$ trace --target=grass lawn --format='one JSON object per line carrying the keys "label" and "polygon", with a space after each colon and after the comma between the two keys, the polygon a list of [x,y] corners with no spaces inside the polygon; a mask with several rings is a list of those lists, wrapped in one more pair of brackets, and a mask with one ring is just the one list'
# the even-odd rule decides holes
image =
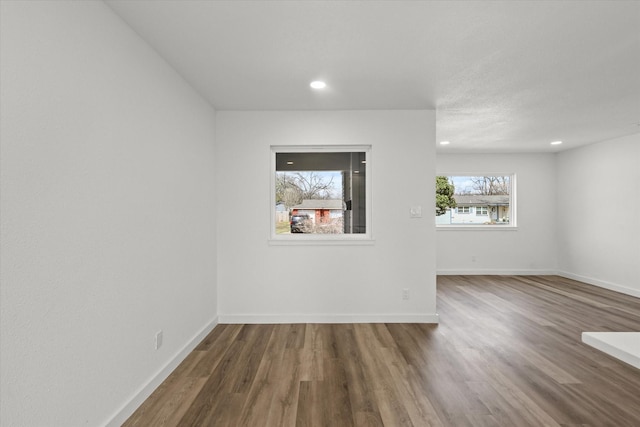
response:
{"label": "grass lawn", "polygon": [[277,222],[276,225],[276,234],[289,234],[290,232],[290,225],[288,221],[283,221],[285,222]]}

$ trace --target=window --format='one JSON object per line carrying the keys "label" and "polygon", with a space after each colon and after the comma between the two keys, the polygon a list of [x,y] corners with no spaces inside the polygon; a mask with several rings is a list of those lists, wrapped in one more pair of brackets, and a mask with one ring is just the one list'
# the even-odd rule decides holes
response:
{"label": "window", "polygon": [[272,204],[272,239],[289,241],[304,240],[353,240],[370,238],[370,211],[368,207],[370,190],[369,178],[370,158],[370,146],[323,146],[319,147],[272,147],[273,167]]}
{"label": "window", "polygon": [[496,174],[494,175],[444,175],[436,178],[436,225],[440,227],[453,227],[457,226],[475,228],[479,227],[494,228],[515,228],[515,174]]}
{"label": "window", "polygon": [[488,208],[485,206],[476,206],[475,208],[476,216],[487,216],[488,214]]}

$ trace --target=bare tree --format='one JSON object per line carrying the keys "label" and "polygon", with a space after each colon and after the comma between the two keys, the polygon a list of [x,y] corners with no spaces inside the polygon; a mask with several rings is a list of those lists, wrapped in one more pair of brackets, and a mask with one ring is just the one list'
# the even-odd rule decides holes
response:
{"label": "bare tree", "polygon": [[337,218],[332,218],[317,222],[313,224],[311,232],[317,234],[343,234],[344,232],[343,217]]}
{"label": "bare tree", "polygon": [[284,173],[276,173],[276,203],[284,203],[287,208],[301,203],[303,198],[302,195],[302,191],[296,183],[295,177]]}
{"label": "bare tree", "polygon": [[328,182],[325,177],[315,172],[311,171],[312,172],[296,172],[293,176],[294,183],[301,191],[303,199],[327,199],[331,198],[334,188],[333,181],[333,177],[329,177]]}
{"label": "bare tree", "polygon": [[481,177],[472,177],[471,180],[473,184],[473,188],[474,194],[489,195],[508,195],[510,186],[509,181],[510,176],[483,176]]}
{"label": "bare tree", "polygon": [[283,197],[283,200],[282,200],[287,208],[300,204],[303,200],[301,192],[298,188],[294,187],[290,187],[285,189]]}
{"label": "bare tree", "polygon": [[334,186],[334,181],[333,176],[328,177],[313,171],[308,172],[276,172],[276,203],[284,203],[287,208],[300,204],[305,199],[329,199],[335,196],[336,189]]}

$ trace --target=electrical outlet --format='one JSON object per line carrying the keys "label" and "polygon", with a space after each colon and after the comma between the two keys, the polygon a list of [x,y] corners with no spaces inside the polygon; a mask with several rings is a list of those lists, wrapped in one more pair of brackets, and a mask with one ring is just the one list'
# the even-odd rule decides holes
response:
{"label": "electrical outlet", "polygon": [[155,338],[155,349],[157,350],[162,346],[163,340],[163,333],[161,329],[160,331],[156,333]]}
{"label": "electrical outlet", "polygon": [[402,299],[405,300],[409,300],[410,298],[410,292],[409,288],[404,288],[402,292]]}

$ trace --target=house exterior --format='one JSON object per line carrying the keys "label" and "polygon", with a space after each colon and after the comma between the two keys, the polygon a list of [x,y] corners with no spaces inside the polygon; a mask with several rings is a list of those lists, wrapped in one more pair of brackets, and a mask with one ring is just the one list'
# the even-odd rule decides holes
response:
{"label": "house exterior", "polygon": [[308,214],[314,224],[330,223],[334,220],[341,219],[343,218],[343,201],[339,199],[304,199],[301,204],[292,207],[292,215],[301,214]]}
{"label": "house exterior", "polygon": [[458,207],[449,209],[444,215],[436,216],[436,225],[455,225],[478,224],[482,225],[493,224],[508,224],[510,220],[509,213],[510,195],[454,195]]}

